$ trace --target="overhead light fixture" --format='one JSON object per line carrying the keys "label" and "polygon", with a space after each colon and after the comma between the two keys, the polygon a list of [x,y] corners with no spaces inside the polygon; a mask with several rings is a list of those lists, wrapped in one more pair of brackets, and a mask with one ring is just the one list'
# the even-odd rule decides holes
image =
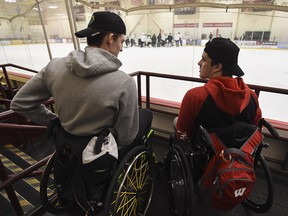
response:
{"label": "overhead light fixture", "polygon": [[15,3],[17,1],[15,0],[5,0],[5,2],[11,3]]}
{"label": "overhead light fixture", "polygon": [[[33,10],[37,10],[38,12],[38,7],[33,7]],[[44,9],[40,8],[41,11]]]}
{"label": "overhead light fixture", "polygon": [[53,4],[54,5],[49,5],[48,8],[53,9],[57,9],[59,7],[57,5]]}

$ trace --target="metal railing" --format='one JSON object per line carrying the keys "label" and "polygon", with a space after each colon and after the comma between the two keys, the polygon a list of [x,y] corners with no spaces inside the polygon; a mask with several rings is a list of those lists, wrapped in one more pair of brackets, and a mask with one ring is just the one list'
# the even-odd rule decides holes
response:
{"label": "metal railing", "polygon": [[[178,113],[163,111],[165,110],[154,108],[152,108],[150,103],[151,99],[150,95],[151,91],[151,85],[150,87],[151,78],[159,78],[176,80],[183,81],[201,83],[205,83],[208,81],[203,79],[192,77],[180,76],[176,75],[172,75],[156,73],[139,71],[137,72],[129,74],[133,77],[137,77],[138,95],[138,102],[140,107],[142,107],[142,92],[141,88],[142,86],[141,82],[141,78],[144,77],[146,81],[146,108],[153,110],[153,111],[161,113],[175,116]],[[278,94],[288,95],[288,89],[277,88],[264,86],[257,85],[253,85],[249,84],[248,86],[252,89],[255,90],[256,95],[259,97],[261,92],[277,93]]]}
{"label": "metal railing", "polygon": [[45,158],[37,162],[29,167],[25,169],[21,172],[17,174],[12,175],[8,175],[2,162],[0,158],[0,180],[1,178],[0,187],[0,191],[5,190],[17,216],[23,215],[24,213],[19,201],[15,193],[14,189],[12,185],[17,182],[23,179],[42,175],[42,171],[38,170],[38,169],[46,164],[50,157],[50,155]]}
{"label": "metal railing", "polygon": [[[4,64],[0,66],[5,80],[3,80],[6,84],[4,92],[4,87],[1,83],[2,95],[6,98],[0,98],[0,104],[5,105],[6,111],[0,113],[0,133],[11,134],[13,137],[16,145],[26,145],[31,138],[29,136],[29,132],[41,132],[43,133],[47,128],[44,126],[35,125],[31,124],[23,117],[10,110],[10,105],[11,101],[18,89],[12,86],[12,82],[8,74],[7,67],[12,67],[26,71],[37,73],[37,71],[17,65],[13,64]],[[42,175],[42,171],[39,170],[39,168],[45,165],[50,157],[49,155],[43,159],[30,166],[17,174],[9,175],[6,170],[0,158],[0,191],[5,190],[13,208],[17,216],[23,215],[24,213],[13,187],[13,184],[23,179]],[[44,105],[48,106],[53,109],[53,99],[49,99]]]}
{"label": "metal railing", "polygon": [[[1,69],[2,67],[2,72],[4,76],[6,85],[7,85],[7,90],[1,94],[4,94],[6,98],[6,99],[10,99],[10,100],[14,97],[15,93],[15,89],[12,85],[12,83],[10,79],[7,71],[7,67],[12,67],[26,71],[33,72],[33,73],[37,73],[39,71],[33,70],[28,68],[13,64],[9,63],[8,64],[4,64],[0,65]],[[1,89],[5,89],[4,88],[0,82],[0,87]],[[17,89],[16,90],[17,92]]]}
{"label": "metal railing", "polygon": [[[29,135],[30,132],[35,132],[44,133],[46,130],[46,126],[41,126],[37,125],[29,124],[25,118],[16,113],[11,110],[0,112],[0,133],[1,135],[5,134],[5,137],[9,135],[14,138],[15,142],[14,145],[26,145],[33,139]],[[46,164],[50,156],[48,156],[20,172],[16,174],[9,175],[6,170],[0,158],[0,191],[5,190],[13,208],[17,216],[23,215],[24,213],[13,187],[13,184],[23,179],[42,175],[43,171],[37,170]],[[1,145],[4,143],[1,137]]]}

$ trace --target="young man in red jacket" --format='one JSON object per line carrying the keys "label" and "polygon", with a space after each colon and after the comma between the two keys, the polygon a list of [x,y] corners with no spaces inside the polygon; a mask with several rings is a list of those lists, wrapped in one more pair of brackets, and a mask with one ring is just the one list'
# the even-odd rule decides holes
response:
{"label": "young man in red jacket", "polygon": [[238,63],[238,55],[240,50],[237,45],[233,43],[230,39],[222,38],[215,38],[212,40],[207,42],[204,49],[201,60],[198,63],[200,70],[200,77],[204,79],[209,79],[207,83],[203,86],[194,88],[187,91],[182,101],[176,127],[177,138],[183,141],[189,140],[193,140],[197,128],[201,125],[206,128],[211,128],[224,126],[228,126],[236,121],[240,121],[253,124],[258,125],[262,115],[257,96],[244,82],[242,78],[241,78],[244,74]]}

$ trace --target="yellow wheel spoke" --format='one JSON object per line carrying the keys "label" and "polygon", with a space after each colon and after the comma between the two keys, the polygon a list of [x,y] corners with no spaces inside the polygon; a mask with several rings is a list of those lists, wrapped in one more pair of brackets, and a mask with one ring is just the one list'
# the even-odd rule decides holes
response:
{"label": "yellow wheel spoke", "polygon": [[118,208],[117,209],[117,213],[120,212],[121,212],[121,215],[128,215],[129,211],[133,206],[137,205],[137,202],[136,203],[135,205],[135,200],[137,201],[136,196],[131,196],[133,197],[125,195],[126,196],[122,197],[121,201]]}
{"label": "yellow wheel spoke", "polygon": [[150,193],[149,188],[150,183],[151,185],[150,161],[148,156],[145,152],[135,157],[125,164],[125,167],[121,173],[118,178],[117,184],[115,184],[115,190],[113,195],[114,199],[111,203],[111,210],[113,209],[114,214],[116,213],[121,216],[136,216],[138,212],[144,211],[146,207],[145,206]]}

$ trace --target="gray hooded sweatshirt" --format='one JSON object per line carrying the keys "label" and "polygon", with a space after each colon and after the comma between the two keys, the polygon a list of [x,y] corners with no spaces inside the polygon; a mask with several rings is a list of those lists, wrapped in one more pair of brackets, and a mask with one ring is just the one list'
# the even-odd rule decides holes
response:
{"label": "gray hooded sweatshirt", "polygon": [[[13,99],[11,106],[12,110],[41,125],[49,125],[51,119],[58,116],[64,129],[71,134],[80,136],[93,135],[97,134],[105,128],[108,128],[115,137],[120,148],[130,144],[135,138],[139,128],[138,104],[136,87],[134,79],[127,74],[119,70],[122,64],[120,60],[112,54],[102,49],[94,47],[86,47],[84,52],[80,50],[72,51],[67,57],[61,58],[56,58],[50,61],[47,66],[43,69],[23,86]],[[55,102],[55,113],[53,113],[41,104],[50,98],[53,97]]]}

